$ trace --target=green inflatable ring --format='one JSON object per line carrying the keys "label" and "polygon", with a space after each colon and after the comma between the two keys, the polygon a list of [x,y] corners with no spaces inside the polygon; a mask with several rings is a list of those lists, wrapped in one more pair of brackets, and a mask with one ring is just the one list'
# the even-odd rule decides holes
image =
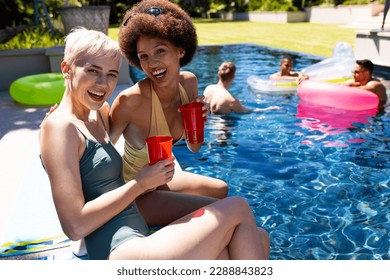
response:
{"label": "green inflatable ring", "polygon": [[9,90],[10,96],[17,102],[22,104],[31,105],[49,105],[58,104],[61,100],[65,90],[64,79],[62,73],[45,73],[43,74],[38,74],[26,76],[18,79],[13,82],[12,83]]}

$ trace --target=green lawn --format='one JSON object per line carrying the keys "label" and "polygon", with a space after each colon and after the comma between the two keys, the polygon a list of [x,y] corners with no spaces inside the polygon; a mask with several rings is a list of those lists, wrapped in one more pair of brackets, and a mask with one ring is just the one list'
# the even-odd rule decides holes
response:
{"label": "green lawn", "polygon": [[[194,19],[193,21],[197,29],[199,45],[227,44],[236,43],[252,43],[306,53],[316,55],[327,57],[331,57],[333,48],[337,42],[342,41],[349,43],[353,48],[356,36],[356,30],[349,28],[345,28],[339,25],[331,24],[297,23],[272,23],[239,21],[225,21]],[[117,40],[118,28],[110,28],[109,33],[110,37]]]}

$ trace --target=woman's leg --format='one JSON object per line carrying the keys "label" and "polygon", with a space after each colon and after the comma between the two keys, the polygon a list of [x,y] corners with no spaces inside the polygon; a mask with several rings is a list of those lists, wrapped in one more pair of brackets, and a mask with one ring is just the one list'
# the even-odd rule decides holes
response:
{"label": "woman's leg", "polygon": [[139,210],[149,226],[165,226],[191,213],[200,208],[215,202],[217,199],[209,197],[203,196],[186,194],[168,191],[154,191],[138,197],[136,201]]}
{"label": "woman's leg", "polygon": [[268,232],[265,229],[258,227],[258,229],[261,240],[263,240],[262,244],[263,246],[262,250],[267,257],[267,259],[269,259],[270,253],[270,241]]}
{"label": "woman's leg", "polygon": [[217,198],[222,198],[226,197],[228,192],[228,188],[227,184],[223,181],[218,179],[205,176],[184,171],[176,170],[172,180],[166,185],[162,186],[157,189],[162,190],[169,190],[181,193],[200,195],[212,197]]}
{"label": "woman's leg", "polygon": [[145,238],[135,238],[124,243],[114,250],[109,257],[111,259],[215,259],[219,258],[244,259],[268,259],[269,246],[268,235],[264,236],[257,228],[251,209],[245,199],[237,197],[230,197],[225,199],[217,201],[196,211],[191,214],[184,217],[161,229],[155,233]]}

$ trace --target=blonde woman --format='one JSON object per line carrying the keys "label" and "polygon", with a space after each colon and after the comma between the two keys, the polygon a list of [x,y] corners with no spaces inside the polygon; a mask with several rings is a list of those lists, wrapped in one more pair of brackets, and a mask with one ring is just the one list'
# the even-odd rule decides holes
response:
{"label": "blonde woman", "polygon": [[[145,164],[131,181],[125,182],[122,176],[122,160],[109,137],[107,98],[111,95],[118,81],[118,73],[121,55],[117,44],[101,32],[82,29],[76,29],[67,36],[64,57],[61,67],[66,83],[64,97],[56,110],[50,114],[42,124],[40,137],[41,157],[49,178],[54,202],[60,222],[65,233],[71,240],[79,240],[84,238],[90,259],[267,259],[269,254],[269,242],[267,232],[257,227],[249,205],[243,198],[231,197],[216,201],[172,222],[151,235],[146,221],[139,211],[135,200],[143,193],[171,181],[174,174],[173,157],[151,166]],[[173,192],[163,192],[183,196]]]}

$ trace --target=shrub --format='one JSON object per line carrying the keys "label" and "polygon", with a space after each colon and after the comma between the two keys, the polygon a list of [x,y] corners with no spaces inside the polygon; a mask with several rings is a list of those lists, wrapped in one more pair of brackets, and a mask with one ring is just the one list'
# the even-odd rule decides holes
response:
{"label": "shrub", "polygon": [[52,38],[50,31],[46,28],[42,27],[30,26],[20,33],[8,41],[0,45],[0,50],[12,49],[35,48],[42,48],[56,46],[60,45],[64,45],[64,38],[63,34],[58,33]]}

